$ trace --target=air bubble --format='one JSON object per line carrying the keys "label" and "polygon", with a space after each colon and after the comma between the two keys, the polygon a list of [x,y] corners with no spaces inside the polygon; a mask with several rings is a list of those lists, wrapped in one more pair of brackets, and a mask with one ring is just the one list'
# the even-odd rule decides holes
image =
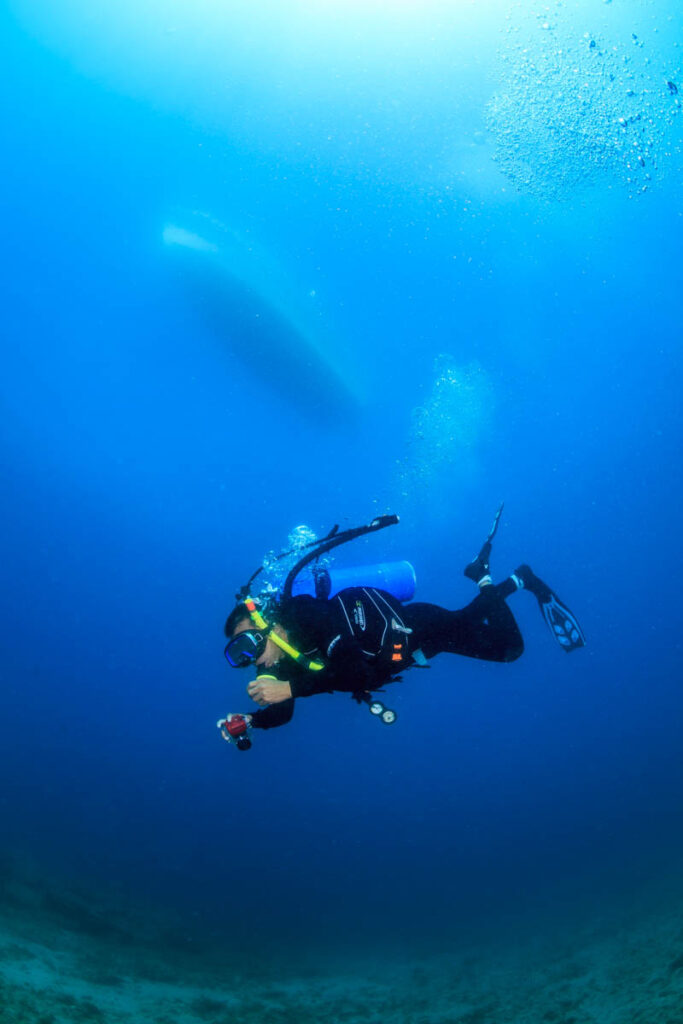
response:
{"label": "air bubble", "polygon": [[592,33],[573,30],[568,9],[560,5],[561,19],[554,23],[552,35],[532,30],[521,6],[514,15],[519,19],[514,39],[508,41],[501,65],[501,86],[488,107],[488,124],[495,143],[495,161],[518,190],[547,198],[564,198],[577,189],[604,179],[608,187],[620,183],[631,191],[645,180],[645,159],[633,157],[631,143],[648,130],[646,148],[649,166],[656,167],[658,155],[668,152],[667,136],[680,108],[676,71],[657,69],[656,62],[640,53],[644,42],[635,33],[620,45],[611,40],[601,40]]}
{"label": "air bubble", "polygon": [[406,452],[399,466],[399,481],[402,492],[411,494],[414,500],[428,505],[435,490],[441,486],[445,474],[452,478],[454,472],[466,462],[482,433],[490,423],[493,407],[493,390],[487,375],[477,362],[461,365],[452,355],[442,354],[435,360],[433,377],[429,392],[420,406],[414,408]]}

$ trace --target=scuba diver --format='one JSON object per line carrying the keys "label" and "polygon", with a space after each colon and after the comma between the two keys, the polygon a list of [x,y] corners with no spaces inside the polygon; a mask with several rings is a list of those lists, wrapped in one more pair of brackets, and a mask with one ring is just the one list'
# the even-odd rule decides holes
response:
{"label": "scuba diver", "polygon": [[[353,539],[398,523],[397,515],[382,515],[367,525],[339,533],[336,525],[326,537],[303,546],[310,549],[289,573],[274,606],[250,595],[251,586],[261,567],[237,593],[237,603],[225,622],[225,657],[233,668],[252,668],[256,674],[247,687],[247,694],[261,709],[250,714],[231,714],[217,723],[223,737],[243,751],[251,747],[250,730],[281,726],[291,720],[296,699],[320,693],[348,692],[387,725],[396,721],[396,713],[371,695],[399,677],[400,672],[412,667],[429,668],[428,662],[438,654],[450,653],[496,662],[512,662],[522,655],[524,647],[522,636],[506,600],[517,591],[527,591],[535,597],[554,638],[567,653],[586,645],[584,634],[574,614],[527,565],[521,565],[504,582],[493,584],[489,563],[492,545],[503,509],[502,503],[487,537],[477,556],[464,568],[464,575],[477,585],[479,593],[467,607],[453,611],[425,602],[404,603],[413,596],[415,581],[413,568],[406,562],[348,571],[330,571],[318,561],[324,553]],[[301,571],[314,560],[313,584],[295,584]]]}

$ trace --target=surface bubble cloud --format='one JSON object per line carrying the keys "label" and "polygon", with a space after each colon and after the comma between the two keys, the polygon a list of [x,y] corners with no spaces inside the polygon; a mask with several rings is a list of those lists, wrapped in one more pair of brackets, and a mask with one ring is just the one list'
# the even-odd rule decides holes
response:
{"label": "surface bubble cloud", "polygon": [[679,92],[680,70],[671,67],[642,32],[619,30],[603,19],[599,33],[578,25],[576,12],[563,2],[550,6],[516,7],[507,19],[504,43],[499,52],[500,73],[499,86],[488,107],[487,120],[495,144],[495,162],[519,191],[548,199],[566,199],[578,189],[600,182],[625,189],[630,197],[641,195],[656,183],[676,141],[673,127],[681,108]]}

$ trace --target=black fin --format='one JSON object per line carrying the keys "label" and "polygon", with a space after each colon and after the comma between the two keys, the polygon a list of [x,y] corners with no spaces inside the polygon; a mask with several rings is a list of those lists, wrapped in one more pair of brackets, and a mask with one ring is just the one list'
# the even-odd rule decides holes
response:
{"label": "black fin", "polygon": [[540,610],[553,636],[562,649],[568,652],[584,647],[586,643],[585,635],[577,619],[567,606],[562,603],[557,596],[548,588],[549,593],[542,598],[538,597]]}
{"label": "black fin", "polygon": [[504,502],[501,503],[496,513],[493,524],[487,538],[487,542],[491,542],[495,536],[503,510],[504,506]]}
{"label": "black fin", "polygon": [[464,568],[464,575],[476,583],[485,576],[489,575],[489,562],[492,546],[492,541],[496,533],[502,513],[504,503],[501,503],[494,518],[493,524],[485,541],[477,556]]}

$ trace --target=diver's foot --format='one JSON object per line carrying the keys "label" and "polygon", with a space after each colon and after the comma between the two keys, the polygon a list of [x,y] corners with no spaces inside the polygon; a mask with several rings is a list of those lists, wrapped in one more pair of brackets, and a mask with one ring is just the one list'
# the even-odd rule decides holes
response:
{"label": "diver's foot", "polygon": [[535,595],[539,601],[544,602],[549,600],[552,594],[551,590],[532,570],[528,565],[524,564],[516,569],[511,577],[515,582],[519,589],[524,589]]}
{"label": "diver's foot", "polygon": [[576,617],[547,584],[534,574],[528,565],[521,565],[510,577],[519,587],[527,590],[537,598],[541,612],[551,633],[556,641],[565,651],[570,652],[585,646],[586,640],[582,629]]}
{"label": "diver's foot", "polygon": [[491,582],[489,562],[492,546],[490,540],[487,540],[482,547],[476,558],[467,565],[464,570],[464,575],[479,586],[490,584]]}

